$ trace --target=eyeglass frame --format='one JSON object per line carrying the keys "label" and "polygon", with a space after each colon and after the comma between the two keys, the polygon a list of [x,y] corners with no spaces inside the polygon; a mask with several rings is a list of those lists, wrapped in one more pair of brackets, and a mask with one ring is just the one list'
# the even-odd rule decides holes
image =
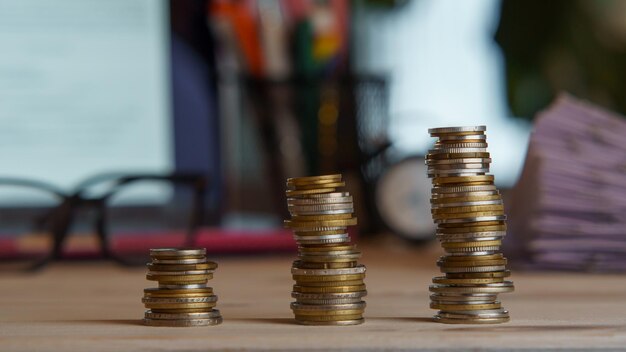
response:
{"label": "eyeglass frame", "polygon": [[[31,187],[47,191],[60,199],[60,203],[51,209],[47,215],[51,217],[51,224],[50,228],[53,244],[49,254],[31,265],[26,267],[25,271],[34,271],[42,268],[52,261],[62,259],[62,253],[65,242],[69,235],[69,231],[76,218],[76,214],[78,210],[86,207],[96,209],[94,229],[99,240],[99,249],[104,259],[111,259],[127,267],[135,264],[117,255],[110,249],[109,232],[106,225],[107,203],[121,188],[133,182],[146,181],[167,181],[174,185],[184,185],[191,186],[193,193],[192,207],[186,233],[184,246],[192,246],[197,236],[197,231],[204,221],[205,204],[209,181],[207,176],[194,173],[172,173],[170,174],[102,174],[87,179],[78,185],[74,191],[70,193],[64,192],[52,185],[40,181],[20,178],[0,177],[0,185]],[[87,197],[83,195],[91,185],[106,181],[112,183],[109,189],[98,197]]]}

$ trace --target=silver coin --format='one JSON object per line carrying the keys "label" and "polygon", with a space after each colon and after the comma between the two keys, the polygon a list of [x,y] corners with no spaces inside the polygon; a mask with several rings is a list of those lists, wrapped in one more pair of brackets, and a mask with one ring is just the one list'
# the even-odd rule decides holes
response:
{"label": "silver coin", "polygon": [[445,173],[441,172],[435,173],[430,173],[426,175],[430,178],[451,177],[460,177],[477,176],[481,176],[485,175],[488,170],[481,172],[475,171],[477,172],[465,172]]}
{"label": "silver coin", "polygon": [[317,227],[301,227],[293,228],[294,235],[298,235],[298,233],[303,232],[308,232],[329,231],[333,231],[342,230],[347,232],[347,226],[319,226]]}
{"label": "silver coin", "polygon": [[486,126],[482,125],[478,125],[480,126],[471,126],[449,127],[444,127],[432,128],[428,129],[428,133],[431,134],[445,134],[450,133],[473,132],[482,132],[486,131]]}
{"label": "silver coin", "polygon": [[290,209],[290,212],[289,210],[291,216],[296,216],[317,215],[328,215],[345,214],[349,214],[354,212],[354,208],[350,208],[350,209],[328,210],[320,211],[322,210],[310,211],[297,211]]}
{"label": "silver coin", "polygon": [[472,242],[489,241],[496,240],[500,240],[505,236],[493,236],[489,237],[477,237],[455,238],[440,238],[442,244],[443,243],[462,243],[470,241]]}
{"label": "silver coin", "polygon": [[353,196],[346,196],[344,197],[338,197],[316,198],[288,198],[287,204],[292,206],[319,205],[326,205],[349,204],[353,203]]}
{"label": "silver coin", "polygon": [[470,135],[445,135],[439,136],[439,141],[454,141],[473,140],[486,140],[486,135],[484,134],[472,134]]}
{"label": "silver coin", "polygon": [[320,211],[335,210],[352,209],[354,205],[350,202],[350,203],[331,204],[311,205],[298,205],[288,204],[288,208],[292,211]]}
{"label": "silver coin", "polygon": [[506,266],[502,265],[500,266],[486,266],[464,267],[440,267],[440,271],[444,273],[466,273],[481,272],[502,271],[506,270]]}
{"label": "silver coin", "polygon": [[292,266],[291,271],[292,275],[298,275],[305,276],[309,275],[313,276],[332,275],[343,275],[362,274],[366,272],[366,267],[362,264],[352,268],[327,269],[304,269],[293,267]]}
{"label": "silver coin", "polygon": [[144,319],[144,324],[150,326],[173,327],[190,327],[209,326],[221,324],[223,321],[222,317],[215,317],[217,318],[195,319],[175,319],[171,320],[161,319]]}
{"label": "silver coin", "polygon": [[436,149],[441,148],[486,148],[488,147],[488,143],[484,142],[469,142],[465,141],[457,142],[450,142],[444,143],[440,141],[439,141],[435,143],[435,147]]}
{"label": "silver coin", "polygon": [[438,148],[436,149],[429,149],[428,152],[428,156],[431,156],[443,154],[451,154],[474,153],[485,153],[487,152],[487,148]]}
{"label": "silver coin", "polygon": [[477,247],[455,248],[446,248],[445,251],[451,254],[454,253],[464,253],[466,254],[478,252],[483,252],[498,251],[500,250],[500,246],[494,245],[496,246],[481,246]]}
{"label": "silver coin", "polygon": [[[443,203],[441,202],[450,198],[467,198],[474,197],[474,198],[478,197],[491,196],[498,196],[500,195],[499,191],[491,191],[477,192],[455,193],[436,193],[433,191],[431,198],[431,203]],[[496,198],[496,200],[500,200],[503,198]]]}
{"label": "silver coin", "polygon": [[194,275],[204,275],[211,274],[215,272],[215,270],[198,270],[176,271],[155,271],[151,270],[146,274],[153,276],[158,276],[162,275],[171,276]]}
{"label": "silver coin", "polygon": [[325,239],[319,240],[315,239],[309,240],[298,240],[298,243],[304,245],[328,244],[349,244],[350,242],[350,238],[342,238],[338,239]]}
{"label": "silver coin", "polygon": [[350,197],[350,193],[348,192],[332,192],[334,193],[329,193],[313,194],[305,195],[309,198],[323,199],[334,198]]}
{"label": "silver coin", "polygon": [[476,256],[489,255],[501,253],[499,251],[495,250],[496,251],[491,251],[473,252],[469,252],[451,253],[447,253],[447,256],[453,257],[460,256]]}
{"label": "silver coin", "polygon": [[494,237],[503,237],[506,235],[506,231],[483,231],[479,232],[457,233],[441,233],[439,232],[435,234],[442,239],[446,240],[451,239],[449,240],[456,239],[471,239],[475,238]]}
{"label": "silver coin", "polygon": [[463,286],[451,285],[435,284],[428,287],[431,292],[445,292],[452,293],[450,292],[463,293],[506,293],[514,291],[514,284],[510,281],[505,281],[504,283],[492,284],[478,284],[471,286]]}
{"label": "silver coin", "polygon": [[305,300],[310,299],[325,300],[340,299],[361,298],[367,296],[367,290],[363,290],[361,291],[350,292],[342,293],[308,293],[292,292],[291,294],[292,298],[294,298],[298,300],[303,299]]}
{"label": "silver coin", "polygon": [[165,304],[166,303],[202,303],[217,302],[218,298],[216,295],[209,295],[211,296],[193,297],[188,297],[166,298],[152,298],[154,297],[146,298],[147,297],[142,298],[142,303],[156,304],[161,303]]}
{"label": "silver coin", "polygon": [[364,323],[364,318],[360,318],[362,319],[352,320],[329,321],[318,321],[304,320],[300,320],[296,319],[297,323],[302,325],[331,326],[339,326],[358,325]]}
{"label": "silver coin", "polygon": [[489,324],[499,324],[508,322],[510,319],[509,317],[495,318],[486,318],[464,319],[460,319],[446,318],[438,316],[434,316],[434,321],[436,322],[448,324],[474,324],[478,325]]}
{"label": "silver coin", "polygon": [[445,297],[486,297],[497,296],[497,294],[495,293],[468,293],[448,292],[439,292],[437,293],[433,293],[433,295],[435,295]]}
{"label": "silver coin", "polygon": [[444,296],[437,294],[431,294],[430,297],[431,301],[443,303],[462,304],[465,302],[483,302],[483,304],[489,303],[494,301],[497,299],[497,295],[493,294],[488,296]]}
{"label": "silver coin", "polygon": [[440,193],[458,193],[475,192],[492,191],[496,191],[498,190],[495,185],[471,185],[469,186],[439,186],[433,188],[433,192]]}
{"label": "silver coin", "polygon": [[327,305],[316,305],[304,304],[296,302],[292,302],[290,305],[291,310],[302,310],[319,311],[342,310],[349,310],[364,309],[366,306],[366,302],[362,301],[358,303],[345,304]]}
{"label": "silver coin", "polygon": [[161,284],[159,283],[158,287],[161,289],[171,289],[175,290],[194,289],[205,288],[209,288],[206,283],[200,284]]}
{"label": "silver coin", "polygon": [[447,318],[456,319],[460,319],[489,318],[506,317],[509,315],[507,310],[502,309],[496,309],[492,310],[478,310],[456,311],[440,310],[437,315]]}
{"label": "silver coin", "polygon": [[154,249],[150,249],[150,256],[168,257],[191,256],[195,256],[206,255],[206,248],[158,248]]}
{"label": "silver coin", "polygon": [[297,299],[297,303],[305,304],[318,305],[327,305],[348,304],[357,303],[362,301],[363,300],[359,297],[360,298],[354,298],[332,299]]}
{"label": "silver coin", "polygon": [[206,258],[188,259],[161,259],[153,258],[152,261],[153,264],[197,264],[206,263],[208,262]]}
{"label": "silver coin", "polygon": [[216,309],[212,309],[212,310],[205,312],[176,313],[155,313],[148,309],[145,313],[145,318],[152,319],[180,320],[200,319],[215,318],[220,317],[220,311]]}
{"label": "silver coin", "polygon": [[490,164],[493,160],[490,158],[452,158],[448,159],[426,159],[425,164],[432,167],[436,167],[440,165],[461,164]]}
{"label": "silver coin", "polygon": [[493,221],[502,221],[506,220],[506,215],[497,215],[493,216],[486,216],[472,217],[464,218],[442,219],[438,219],[433,222],[439,224],[443,224],[466,223],[478,222]]}

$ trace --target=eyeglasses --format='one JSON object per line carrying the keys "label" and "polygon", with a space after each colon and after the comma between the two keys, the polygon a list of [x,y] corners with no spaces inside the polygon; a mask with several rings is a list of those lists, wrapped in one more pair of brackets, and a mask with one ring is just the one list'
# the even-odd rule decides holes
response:
{"label": "eyeglasses", "polygon": [[202,223],[208,183],[204,176],[196,174],[173,174],[167,175],[141,174],[133,175],[107,174],[90,178],[82,183],[72,193],[65,193],[58,188],[42,182],[12,178],[0,178],[0,271],[13,270],[32,270],[40,268],[52,260],[63,257],[65,244],[69,234],[80,236],[85,233],[96,234],[102,256],[113,259],[124,265],[144,264],[148,258],[149,248],[193,246],[197,230]]}

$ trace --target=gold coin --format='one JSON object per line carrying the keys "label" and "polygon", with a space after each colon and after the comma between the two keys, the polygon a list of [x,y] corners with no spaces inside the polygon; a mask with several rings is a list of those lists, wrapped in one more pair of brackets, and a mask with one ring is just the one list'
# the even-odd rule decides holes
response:
{"label": "gold coin", "polygon": [[330,182],[328,183],[304,184],[294,184],[288,183],[287,186],[289,190],[307,190],[311,189],[328,188],[334,188],[343,187],[345,186],[345,182]]}
{"label": "gold coin", "polygon": [[[495,220],[491,221],[483,221],[463,223],[443,224],[438,224],[439,229],[447,229],[445,230],[452,228],[456,229],[459,228],[472,228],[496,225],[501,226],[506,226],[505,221],[501,220]],[[478,232],[480,231],[475,231]]]}
{"label": "gold coin", "polygon": [[488,225],[486,226],[460,227],[454,228],[439,228],[436,232],[443,234],[453,234],[481,232],[495,232],[506,231],[506,225]]}
{"label": "gold coin", "polygon": [[323,322],[331,321],[358,320],[362,319],[362,314],[355,314],[353,315],[347,315],[325,316],[321,316],[299,315],[295,315],[295,319],[300,321]]}
{"label": "gold coin", "polygon": [[464,153],[445,153],[429,154],[426,156],[426,160],[434,160],[451,159],[455,159],[478,158],[489,158],[490,156],[489,152],[468,152]]}
{"label": "gold coin", "polygon": [[500,259],[504,258],[502,253],[495,253],[497,254],[481,255],[476,255],[454,256],[442,256],[438,259],[441,261],[470,261],[489,260]]}
{"label": "gold coin", "polygon": [[294,292],[307,293],[342,293],[362,291],[366,289],[365,284],[361,285],[348,286],[326,287],[313,287],[294,285],[293,290]]}
{"label": "gold coin", "polygon": [[353,280],[331,281],[302,281],[296,280],[296,285],[300,286],[313,287],[334,287],[349,286],[364,285],[363,279],[357,279]]}
{"label": "gold coin", "polygon": [[204,302],[200,303],[144,303],[144,306],[154,311],[156,309],[189,309],[208,308],[212,308],[216,306],[217,302]]}
{"label": "gold coin", "polygon": [[350,213],[348,214],[340,214],[318,215],[304,215],[292,216],[291,220],[295,222],[304,221],[317,221],[336,220],[340,220],[351,219],[354,215]]}
{"label": "gold coin", "polygon": [[157,275],[147,274],[146,277],[147,280],[155,281],[168,282],[179,282],[200,281],[204,281],[209,280],[213,278],[213,274],[188,275]]}
{"label": "gold coin", "polygon": [[205,288],[181,289],[172,289],[152,288],[148,288],[144,289],[144,294],[156,295],[161,294],[185,294],[189,293],[194,294],[212,294],[213,292],[212,287],[207,287]]}
{"label": "gold coin", "polygon": [[465,197],[467,196],[459,197],[438,197],[430,199],[433,205],[440,205],[449,203],[453,203],[472,202],[485,201],[502,200],[502,195],[489,195],[487,196],[477,196]]}
{"label": "gold coin", "polygon": [[467,273],[446,273],[446,277],[450,279],[465,279],[488,278],[504,278],[510,276],[510,271],[506,270],[504,271],[481,272]]}
{"label": "gold coin", "polygon": [[300,221],[294,221],[286,220],[284,221],[285,227],[289,228],[293,228],[297,229],[298,228],[327,227],[331,227],[352,226],[357,224],[357,218],[352,218],[350,219],[331,220],[321,221],[308,221],[304,222]]}
{"label": "gold coin", "polygon": [[289,183],[300,183],[313,182],[327,180],[341,180],[343,175],[339,174],[331,174],[329,175],[310,176],[300,177],[288,178],[287,181]]}
{"label": "gold coin", "polygon": [[352,315],[363,314],[366,309],[362,308],[360,309],[338,310],[306,310],[292,309],[295,315],[300,316],[320,317],[321,316],[327,317],[328,316],[341,316]]}
{"label": "gold coin", "polygon": [[439,266],[446,268],[451,267],[466,267],[489,266],[500,266],[508,264],[506,259],[498,259],[496,260],[488,260],[466,261],[450,261],[438,262]]}
{"label": "gold coin", "polygon": [[294,230],[294,235],[299,236],[320,236],[331,235],[346,234],[348,230],[344,229],[342,230],[338,230],[318,231],[298,231]]}
{"label": "gold coin", "polygon": [[299,246],[299,250],[305,252],[318,252],[339,251],[354,250],[357,246],[353,244],[332,244],[328,245],[304,246]]}
{"label": "gold coin", "polygon": [[179,271],[202,270],[213,270],[218,267],[217,263],[211,262],[195,264],[158,264],[148,263],[147,266],[151,271]]}
{"label": "gold coin", "polygon": [[467,206],[451,207],[431,209],[431,214],[439,214],[460,213],[483,212],[486,211],[499,211],[504,212],[504,205],[479,205],[475,206]]}
{"label": "gold coin", "polygon": [[208,307],[206,308],[172,308],[168,309],[164,308],[165,309],[153,308],[149,310],[153,313],[178,314],[191,313],[198,313],[211,312],[213,308],[212,307]]}
{"label": "gold coin", "polygon": [[433,183],[438,184],[457,184],[469,182],[494,182],[494,175],[476,175],[474,176],[469,176],[447,177],[439,177],[433,178]]}
{"label": "gold coin", "polygon": [[441,220],[450,219],[456,219],[471,218],[491,216],[498,216],[505,215],[503,210],[496,210],[492,211],[487,211],[459,213],[451,213],[433,214],[433,219]]}
{"label": "gold coin", "polygon": [[207,256],[205,255],[182,255],[178,256],[162,255],[157,255],[153,254],[149,256],[154,259],[161,260],[175,260],[196,259],[203,259]]}
{"label": "gold coin", "polygon": [[443,248],[461,248],[476,247],[499,246],[501,245],[501,240],[489,240],[487,241],[483,241],[461,242],[445,242],[441,244]]}
{"label": "gold coin", "polygon": [[477,310],[481,310],[498,309],[502,307],[500,302],[488,304],[441,304],[432,302],[429,306],[433,309],[445,310],[450,311],[458,311]]}
{"label": "gold coin", "polygon": [[[435,130],[432,132],[429,131],[430,136],[434,137],[451,136],[456,136],[475,135],[484,135],[484,131],[450,131],[444,130],[444,132],[440,132],[439,130]],[[486,128],[482,128],[483,130]]]}
{"label": "gold coin", "polygon": [[361,274],[356,274],[334,275],[292,275],[293,279],[294,280],[300,283],[313,282],[326,282],[339,281],[362,280],[365,278],[365,273]]}
{"label": "gold coin", "polygon": [[287,197],[291,197],[307,195],[325,193],[330,193],[334,192],[337,188],[315,188],[317,189],[301,190],[288,190],[286,191],[286,195]]}
{"label": "gold coin", "polygon": [[437,284],[458,285],[482,284],[499,283],[504,281],[504,277],[496,278],[474,278],[458,279],[445,277],[434,277],[432,282]]}
{"label": "gold coin", "polygon": [[211,296],[214,294],[212,293],[186,293],[168,294],[164,294],[156,293],[158,294],[150,293],[144,293],[144,297],[147,298],[181,298],[202,297],[206,297]]}
{"label": "gold coin", "polygon": [[357,261],[346,262],[324,263],[315,263],[309,262],[295,261],[292,266],[299,269],[335,269],[352,268],[357,266]]}

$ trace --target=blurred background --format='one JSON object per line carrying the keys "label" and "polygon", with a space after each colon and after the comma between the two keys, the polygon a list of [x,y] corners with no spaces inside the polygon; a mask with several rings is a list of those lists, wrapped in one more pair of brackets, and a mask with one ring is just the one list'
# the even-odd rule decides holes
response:
{"label": "blurred background", "polygon": [[514,187],[522,171],[534,117],[563,90],[620,113],[626,112],[623,84],[626,73],[626,2],[615,0],[542,1],[516,0],[325,0],[107,0],[0,0],[0,244],[3,257],[29,255],[39,260],[53,252],[80,257],[97,255],[98,242],[113,255],[158,244],[183,245],[190,227],[195,230],[197,243],[215,252],[246,252],[292,250],[296,244],[281,224],[287,213],[284,195],[286,177],[342,172],[356,201],[360,236],[397,236],[417,245],[434,239],[429,200],[430,188],[423,157],[433,142],[426,129],[439,126],[486,125],[497,185],[504,193]]}

